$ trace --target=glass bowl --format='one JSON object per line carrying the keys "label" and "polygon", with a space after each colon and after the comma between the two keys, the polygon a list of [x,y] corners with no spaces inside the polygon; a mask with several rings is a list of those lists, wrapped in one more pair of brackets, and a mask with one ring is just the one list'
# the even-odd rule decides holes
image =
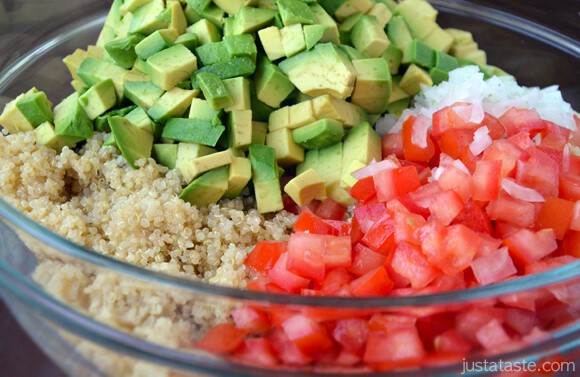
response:
{"label": "glass bowl", "polygon": [[[537,314],[547,326],[545,331],[523,337],[521,342],[489,352],[477,352],[464,359],[453,357],[426,358],[420,368],[379,372],[363,369],[297,367],[274,370],[279,376],[362,375],[445,375],[494,373],[494,370],[475,368],[477,362],[555,362],[563,375],[574,375],[574,371],[564,361],[580,360],[580,261],[538,274],[495,285],[467,290],[428,295],[391,298],[346,298],[291,296],[260,293],[217,286],[146,270],[83,248],[49,231],[0,200],[0,293],[21,325],[53,361],[71,376],[270,376],[273,370],[218,357],[188,346],[207,330],[208,324],[222,322],[232,308],[249,305],[274,313],[306,313],[322,319],[348,318],[376,314],[412,314],[420,318],[425,326],[437,326],[428,321],[438,316],[463,317],[475,316],[489,309],[516,307],[523,302],[537,304]],[[446,27],[457,27],[471,30],[492,63],[515,75],[522,85],[539,86],[559,84],[565,99],[580,109],[580,98],[577,66],[580,55],[580,45],[577,41],[528,21],[490,8],[463,1],[438,0],[432,2],[440,11],[439,22]],[[108,6],[108,2],[85,2],[83,12],[79,12],[79,4],[71,7],[69,20],[63,24],[58,17],[46,19],[41,27],[39,21],[32,21],[33,28],[19,30],[26,37],[42,31],[43,38],[19,38],[18,32],[4,38],[5,44],[0,46],[11,51],[0,62],[0,107],[11,98],[33,86],[45,91],[50,99],[57,102],[70,92],[68,73],[61,61],[64,56],[95,41]],[[150,333],[133,329],[123,318],[129,313],[142,316],[143,323],[155,319],[150,326],[163,335],[163,342]],[[99,286],[108,291],[105,302],[91,302],[80,281],[100,281]],[[144,301],[156,303],[151,312],[136,314]],[[92,304],[106,308],[97,316],[90,315]],[[165,332],[170,332],[173,341],[167,342]],[[53,280],[53,271],[63,274]],[[61,2],[45,2],[54,5]]]}

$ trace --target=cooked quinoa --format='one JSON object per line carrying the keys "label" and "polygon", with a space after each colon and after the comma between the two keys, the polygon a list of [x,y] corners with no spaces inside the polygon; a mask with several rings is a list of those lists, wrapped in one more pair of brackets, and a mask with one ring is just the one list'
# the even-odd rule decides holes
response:
{"label": "cooked quinoa", "polygon": [[[96,251],[149,269],[217,284],[243,288],[248,277],[242,262],[258,240],[286,240],[296,217],[283,211],[268,218],[258,213],[251,197],[226,200],[206,208],[198,208],[177,198],[183,184],[180,173],[157,164],[152,159],[139,161],[136,171],[130,168],[115,147],[102,147],[106,134],[97,134],[77,151],[65,147],[60,153],[36,143],[33,132],[10,135],[0,134],[0,194],[2,198],[39,223],[73,241]],[[62,301],[102,322],[150,341],[174,348],[188,349],[202,328],[228,319],[231,303],[134,280],[116,273],[99,270],[50,250],[29,237],[20,235],[27,246],[37,254],[38,264],[33,274],[34,279],[50,293]],[[108,375],[140,375],[137,365],[130,362],[121,368],[121,364],[106,371]],[[92,345],[82,342],[76,346],[77,351],[90,358]]]}

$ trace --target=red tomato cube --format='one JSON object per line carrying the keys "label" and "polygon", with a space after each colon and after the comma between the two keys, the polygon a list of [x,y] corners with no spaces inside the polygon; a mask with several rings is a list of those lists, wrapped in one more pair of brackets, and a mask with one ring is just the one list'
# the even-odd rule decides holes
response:
{"label": "red tomato cube", "polygon": [[394,329],[388,332],[370,332],[367,344],[363,358],[364,363],[373,369],[378,370],[389,370],[404,367],[418,366],[425,355],[425,350],[415,327],[411,327]]}
{"label": "red tomato cube", "polygon": [[354,296],[385,296],[390,292],[393,286],[393,283],[390,279],[387,272],[384,267],[379,267],[352,281],[349,285],[350,290]]}
{"label": "red tomato cube", "polygon": [[515,262],[523,265],[539,260],[548,255],[558,248],[555,232],[551,229],[543,229],[536,232],[526,229],[521,229],[503,241],[505,242]]}
{"label": "red tomato cube", "polygon": [[[540,229],[545,228],[550,228],[555,230],[557,240],[562,240],[571,225],[574,214],[575,206],[578,207],[580,213],[580,207],[578,203],[555,197],[550,197],[541,205],[537,220],[536,228]],[[576,217],[580,217],[580,214]]]}
{"label": "red tomato cube", "polygon": [[362,351],[366,344],[369,332],[369,325],[367,320],[354,318],[355,319],[350,319],[338,320],[332,332],[333,337],[343,348],[353,351]]}
{"label": "red tomato cube", "polygon": [[303,353],[314,356],[317,353],[333,345],[332,339],[324,328],[324,327],[312,319],[304,315],[298,314],[286,320],[281,326],[289,340],[295,344]]}
{"label": "red tomato cube", "polygon": [[352,263],[348,270],[355,275],[361,276],[379,267],[383,266],[387,263],[388,257],[380,253],[376,252],[360,243],[356,244],[353,250],[353,256]]}
{"label": "red tomato cube", "polygon": [[498,196],[501,183],[501,179],[502,161],[495,160],[493,161],[482,160],[476,162],[476,167],[471,180],[471,192],[473,200],[480,201],[488,201],[495,200]]}
{"label": "red tomato cube", "polygon": [[411,286],[416,289],[420,289],[426,286],[441,273],[440,271],[427,261],[417,246],[403,242],[395,249],[391,263],[392,268],[399,274],[406,278],[411,282]]}
{"label": "red tomato cube", "polygon": [[[299,293],[303,288],[307,288],[310,284],[310,280],[289,271],[286,266],[288,253],[283,253],[268,274],[268,278],[274,283],[288,292],[293,293]],[[324,269],[324,264],[321,265]]]}
{"label": "red tomato cube", "polygon": [[238,308],[231,311],[231,315],[236,327],[250,334],[259,334],[264,332],[270,328],[270,320],[267,314],[263,311],[246,306]]}
{"label": "red tomato cube", "polygon": [[242,346],[238,349],[235,352],[232,356],[233,360],[248,365],[253,366],[272,367],[279,364],[279,360],[273,347],[268,339],[264,338],[251,338],[245,340]]}
{"label": "red tomato cube", "polygon": [[224,323],[216,325],[208,330],[204,335],[201,340],[196,343],[195,345],[200,348],[213,353],[221,354],[233,352],[243,344],[246,334],[246,332],[237,328],[233,324]]}
{"label": "red tomato cube", "polygon": [[434,350],[438,352],[455,354],[459,354],[463,355],[468,353],[472,349],[472,345],[467,341],[454,329],[451,329],[434,338]]}
{"label": "red tomato cube", "polygon": [[269,270],[274,266],[281,254],[286,251],[287,242],[263,241],[259,241],[247,257],[244,263],[245,266],[263,275],[267,275]]}
{"label": "red tomato cube", "polygon": [[477,330],[475,334],[478,341],[484,349],[489,350],[493,350],[507,343],[511,340],[509,336],[501,324],[497,319],[494,319],[489,322],[485,324]]}
{"label": "red tomato cube", "polygon": [[478,282],[482,285],[487,285],[500,282],[517,273],[517,271],[509,254],[508,250],[504,247],[491,254],[477,258],[472,262],[471,267]]}
{"label": "red tomato cube", "polygon": [[330,197],[328,197],[320,203],[315,212],[316,215],[324,219],[331,220],[342,220],[346,211],[346,207],[336,201]]}
{"label": "red tomato cube", "polygon": [[394,219],[391,214],[385,213],[382,217],[375,222],[368,230],[362,239],[363,243],[375,251],[387,256],[394,244],[394,238],[395,224]]}
{"label": "red tomato cube", "polygon": [[[327,246],[327,240],[329,236],[300,232],[292,234],[288,242],[288,247],[286,268],[289,272],[311,280],[315,280],[320,281],[324,279],[326,262],[325,258]],[[350,249],[350,238],[348,238],[349,247]]]}

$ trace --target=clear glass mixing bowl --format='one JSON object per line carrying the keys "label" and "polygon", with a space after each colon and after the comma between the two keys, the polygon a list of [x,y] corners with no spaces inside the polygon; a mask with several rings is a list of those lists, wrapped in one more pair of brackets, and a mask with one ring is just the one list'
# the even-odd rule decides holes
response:
{"label": "clear glass mixing bowl", "polygon": [[[174,277],[146,270],[99,254],[72,243],[40,226],[0,199],[0,293],[20,323],[43,350],[68,374],[75,376],[266,376],[274,374],[272,370],[229,361],[183,345],[204,333],[208,322],[218,322],[226,318],[229,309],[249,304],[268,310],[326,316],[379,313],[412,313],[424,319],[441,312],[453,315],[475,308],[500,306],[518,300],[531,300],[537,303],[557,297],[564,299],[550,309],[540,309],[539,315],[552,324],[546,333],[505,349],[471,355],[469,360],[507,361],[580,360],[580,261],[539,274],[492,286],[462,291],[412,297],[363,299],[320,297],[284,296],[232,289]],[[580,45],[577,41],[522,19],[464,1],[433,0],[440,11],[441,25],[472,30],[480,44],[488,53],[489,61],[518,77],[521,84],[539,86],[559,84],[567,100],[576,108],[580,108],[578,73]],[[69,15],[64,23],[58,17],[33,19],[30,29],[14,27],[15,32],[3,35],[0,81],[0,108],[9,99],[33,86],[45,91],[54,102],[70,92],[68,73],[60,60],[69,53],[94,41],[103,22],[108,2],[83,2],[83,6],[47,1],[44,6],[61,6]],[[175,332],[175,342],[161,344],[153,337],[134,331],[122,320],[127,311],[138,308],[140,300],[157,300],[157,316],[171,319],[174,312],[188,312],[191,322],[200,326],[187,326],[184,333]],[[365,370],[340,371],[340,375],[458,375],[464,366],[461,360],[440,360],[426,359],[421,370],[400,370],[382,373]],[[103,288],[110,290],[111,302],[99,303],[108,310],[98,316],[90,316],[92,302],[86,300],[76,282],[84,279],[101,279]],[[337,370],[299,367],[274,371],[278,376],[300,376],[337,375]],[[45,276],[40,283],[34,277],[39,265],[46,264],[70,276],[57,284]],[[4,2],[4,7],[17,6],[15,2]],[[0,17],[5,26],[12,21]],[[166,331],[162,321],[158,331]]]}

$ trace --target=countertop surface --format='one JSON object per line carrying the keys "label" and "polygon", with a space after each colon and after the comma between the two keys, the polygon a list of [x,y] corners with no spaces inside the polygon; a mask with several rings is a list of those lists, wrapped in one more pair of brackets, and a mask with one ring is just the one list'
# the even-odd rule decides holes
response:
{"label": "countertop surface", "polygon": [[[0,301],[0,377],[66,377],[36,346],[24,332],[1,300]],[[577,40],[580,39],[580,0],[553,0],[549,2],[542,0],[515,1],[511,0],[471,0],[472,3],[484,5],[492,5],[498,9],[527,18],[557,31]],[[0,4],[0,21],[4,17],[27,1],[3,0]],[[92,6],[102,6],[104,0],[84,1]],[[545,9],[549,3],[549,10]]]}

